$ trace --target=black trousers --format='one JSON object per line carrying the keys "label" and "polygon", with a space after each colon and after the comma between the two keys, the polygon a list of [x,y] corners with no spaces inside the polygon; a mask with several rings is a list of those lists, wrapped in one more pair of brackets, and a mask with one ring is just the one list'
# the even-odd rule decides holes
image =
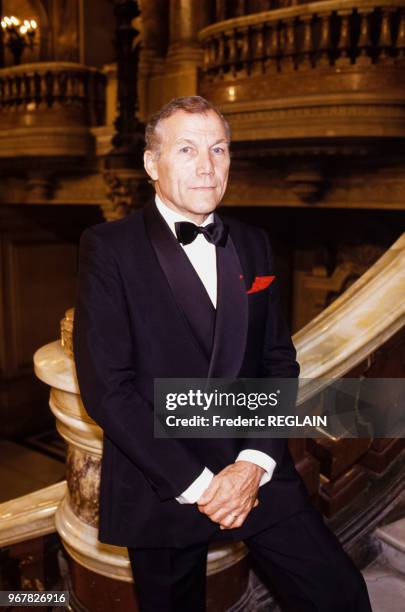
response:
{"label": "black trousers", "polygon": [[[325,526],[321,514],[315,510],[304,510],[245,540],[255,568],[277,597],[283,612],[372,612],[364,579],[333,533]],[[208,547],[206,543],[179,549],[173,548],[151,549],[128,549],[137,594],[141,612],[205,612],[206,563]]]}

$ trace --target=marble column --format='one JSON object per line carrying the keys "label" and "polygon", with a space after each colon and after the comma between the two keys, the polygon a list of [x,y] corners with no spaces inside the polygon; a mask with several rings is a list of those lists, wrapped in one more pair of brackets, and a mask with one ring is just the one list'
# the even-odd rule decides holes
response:
{"label": "marble column", "polygon": [[198,93],[198,68],[202,65],[203,55],[202,48],[198,40],[198,33],[208,22],[208,3],[198,2],[191,0],[170,0],[169,13],[169,46],[166,61],[166,69],[162,92],[164,103],[174,97],[188,95],[194,95]]}
{"label": "marble column", "polygon": [[139,60],[138,73],[139,118],[143,121],[147,121],[151,114],[163,104],[160,83],[165,70],[165,56],[167,51],[169,31],[169,3],[165,0],[140,0],[139,3],[141,12],[140,25],[142,43]]}

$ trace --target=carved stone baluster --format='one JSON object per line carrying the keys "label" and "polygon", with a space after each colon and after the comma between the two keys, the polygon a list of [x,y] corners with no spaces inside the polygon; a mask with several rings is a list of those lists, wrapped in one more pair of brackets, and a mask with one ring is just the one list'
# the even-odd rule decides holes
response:
{"label": "carved stone baluster", "polygon": [[208,69],[211,73],[214,77],[215,75],[216,61],[216,42],[214,38],[210,38],[208,42]]}
{"label": "carved stone baluster", "polygon": [[350,53],[349,55],[351,45],[350,32],[350,16],[353,10],[349,9],[348,10],[338,11],[338,14],[341,18],[341,23],[339,40],[338,45],[339,56],[336,61],[336,65],[340,67],[349,66],[351,63]]}
{"label": "carved stone baluster", "polygon": [[11,78],[9,77],[5,79],[4,88],[4,98],[5,102],[9,108],[11,105]]}
{"label": "carved stone baluster", "polygon": [[73,81],[72,83],[73,75],[69,73],[66,78],[66,87],[65,92],[66,102],[67,104],[72,103],[73,93]]}
{"label": "carved stone baluster", "polygon": [[55,107],[59,107],[61,106],[62,98],[62,73],[56,73],[54,77],[53,98],[53,102]]}
{"label": "carved stone baluster", "polygon": [[211,49],[211,45],[212,43],[211,39],[208,39],[204,41],[203,52],[203,67],[204,73],[207,73],[210,68]]}
{"label": "carved stone baluster", "polygon": [[379,40],[378,44],[379,52],[378,63],[385,63],[391,61],[392,40],[390,24],[390,20],[392,12],[392,7],[382,7],[381,27]]}
{"label": "carved stone baluster", "polygon": [[35,98],[34,91],[35,93],[35,87],[34,78],[32,74],[28,73],[25,74],[26,84],[27,97],[26,104],[28,105],[32,103],[30,102],[34,102]]}
{"label": "carved stone baluster", "polygon": [[7,77],[4,79],[2,79],[2,90],[3,88],[2,95],[2,100],[4,104],[5,108],[9,106],[9,80]]}
{"label": "carved stone baluster", "polygon": [[223,77],[224,72],[225,56],[225,44],[224,37],[222,33],[220,33],[217,37],[217,62],[218,76],[221,80]]}
{"label": "carved stone baluster", "polygon": [[19,81],[18,88],[18,103],[20,107],[24,105],[24,107],[26,103],[25,78],[25,74],[21,74],[18,80]]}
{"label": "carved stone baluster", "polygon": [[37,75],[39,76],[40,94],[40,101],[39,106],[42,106],[44,109],[47,105],[48,97],[48,88],[49,90],[48,81],[48,73]]}
{"label": "carved stone baluster", "polygon": [[370,9],[358,9],[358,13],[361,19],[360,26],[360,32],[358,41],[357,45],[358,49],[358,56],[356,60],[356,64],[361,65],[367,65],[371,64],[372,60],[370,54],[371,43],[370,32]]}
{"label": "carved stone baluster", "polygon": [[5,101],[8,107],[12,106],[11,101],[11,93],[12,81],[11,77],[6,77],[5,82]]}
{"label": "carved stone baluster", "polygon": [[34,94],[36,107],[39,108],[41,103],[41,77],[36,71],[32,76]]}
{"label": "carved stone baluster", "polygon": [[299,68],[300,67],[307,68],[307,67],[312,68],[312,62],[313,46],[312,33],[313,15],[305,15],[301,17],[301,21],[303,24],[303,41],[301,50],[300,54],[302,59],[302,64],[301,62],[297,64]]}
{"label": "carved stone baluster", "polygon": [[403,62],[405,58],[405,10],[402,8],[400,15],[400,20],[397,37],[396,42],[397,55],[396,62]]}
{"label": "carved stone baluster", "polygon": [[78,77],[77,73],[73,73],[72,76],[71,83],[72,81],[72,101],[73,105],[77,105],[78,101],[79,94],[78,87]]}
{"label": "carved stone baluster", "polygon": [[55,98],[54,93],[55,82],[57,78],[57,73],[56,73],[52,71],[48,73],[47,78],[47,104],[49,107],[53,107],[54,102]]}
{"label": "carved stone baluster", "polygon": [[235,77],[236,73],[237,51],[237,46],[236,33],[233,29],[227,36],[228,40],[229,58],[229,76]]}
{"label": "carved stone baluster", "polygon": [[77,75],[78,93],[78,97],[80,104],[80,106],[84,108],[86,103],[86,75],[83,73],[78,73]]}
{"label": "carved stone baluster", "polygon": [[75,105],[80,106],[82,106],[83,95],[82,80],[81,75],[78,71],[74,76],[74,95]]}
{"label": "carved stone baluster", "polygon": [[9,102],[10,106],[15,107],[16,105],[16,85],[14,77],[13,79],[10,79],[9,84]]}
{"label": "carved stone baluster", "polygon": [[96,115],[97,83],[97,74],[92,72],[90,73],[81,73],[81,86],[83,93],[83,100],[82,105],[86,116],[91,125],[96,125]]}
{"label": "carved stone baluster", "polygon": [[8,93],[9,89],[8,85],[8,81],[7,77],[1,79],[1,99],[2,105],[5,109],[8,105]]}
{"label": "carved stone baluster", "polygon": [[252,74],[262,74],[263,72],[264,43],[264,24],[259,24],[253,27],[253,37],[252,60]]}
{"label": "carved stone baluster", "polygon": [[317,62],[318,66],[329,66],[331,63],[331,45],[332,47],[331,38],[331,13],[326,13],[320,16],[321,22],[321,27],[319,47],[317,56],[318,58]]}
{"label": "carved stone baluster", "polygon": [[16,83],[16,105],[17,111],[22,101],[22,79],[20,76],[15,79]]}
{"label": "carved stone baluster", "polygon": [[238,44],[240,50],[240,54],[241,68],[238,72],[239,76],[243,78],[248,76],[250,71],[249,60],[250,62],[250,50],[249,27],[244,27],[239,29],[240,37]]}
{"label": "carved stone baluster", "polygon": [[268,30],[266,39],[267,43],[266,47],[267,49],[266,53],[267,57],[265,64],[265,71],[269,73],[278,71],[279,67],[278,63],[279,61],[280,45],[279,26],[279,22],[272,22],[270,27]]}
{"label": "carved stone baluster", "polygon": [[282,28],[283,38],[283,42],[281,52],[281,70],[291,70],[295,69],[295,18],[294,18],[283,21],[283,30]]}
{"label": "carved stone baluster", "polygon": [[15,78],[13,79],[12,80],[12,88],[11,92],[12,96],[12,106],[17,107],[18,92],[17,89],[17,79]]}

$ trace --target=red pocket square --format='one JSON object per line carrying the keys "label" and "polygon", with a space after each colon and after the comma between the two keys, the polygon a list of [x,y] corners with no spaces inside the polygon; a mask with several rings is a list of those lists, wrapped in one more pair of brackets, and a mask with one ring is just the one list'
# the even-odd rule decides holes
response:
{"label": "red pocket square", "polygon": [[263,290],[267,288],[272,283],[275,278],[274,274],[273,276],[256,276],[253,282],[251,288],[245,293],[250,294],[255,293]]}

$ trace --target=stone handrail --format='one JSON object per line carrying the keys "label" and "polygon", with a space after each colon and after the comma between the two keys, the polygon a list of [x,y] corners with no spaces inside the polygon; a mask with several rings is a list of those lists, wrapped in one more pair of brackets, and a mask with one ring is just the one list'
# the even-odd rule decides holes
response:
{"label": "stone handrail", "polygon": [[301,368],[301,382],[299,392],[299,402],[305,401],[323,389],[328,380],[342,377],[382,345],[405,325],[405,233],[352,285],[329,306],[293,336]]}
{"label": "stone handrail", "polygon": [[376,63],[399,60],[405,58],[405,4],[403,0],[326,0],[234,18],[214,24],[200,31],[199,37],[204,49],[204,73],[213,79],[258,72],[281,71],[290,68],[349,65],[355,63]]}
{"label": "stone handrail", "polygon": [[40,62],[4,68],[0,70],[0,111],[3,116],[3,121],[7,124],[7,118],[16,113],[34,113],[41,110],[75,109],[81,111],[81,121],[87,125],[101,125],[104,121],[105,76],[99,69],[71,62]]}
{"label": "stone handrail", "polygon": [[14,544],[43,536],[55,532],[55,513],[59,505],[66,493],[66,480],[58,483],[0,504],[0,547],[10,546]]}

